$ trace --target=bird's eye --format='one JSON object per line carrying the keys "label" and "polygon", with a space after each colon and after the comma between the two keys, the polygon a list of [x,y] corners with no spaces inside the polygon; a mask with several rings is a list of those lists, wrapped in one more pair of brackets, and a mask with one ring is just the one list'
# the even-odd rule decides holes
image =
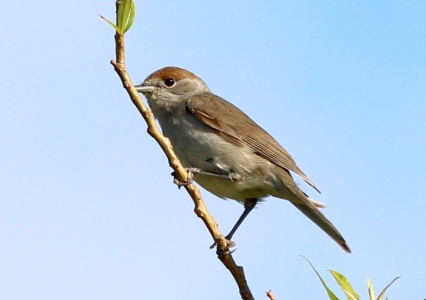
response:
{"label": "bird's eye", "polygon": [[168,78],[164,80],[164,84],[168,87],[171,87],[175,85],[175,80],[172,78]]}

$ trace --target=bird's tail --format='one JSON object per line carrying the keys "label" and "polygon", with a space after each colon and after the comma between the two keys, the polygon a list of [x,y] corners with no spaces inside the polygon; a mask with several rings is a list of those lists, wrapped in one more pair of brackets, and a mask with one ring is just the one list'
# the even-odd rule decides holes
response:
{"label": "bird's tail", "polygon": [[325,205],[311,198],[299,188],[293,179],[289,171],[285,169],[276,167],[275,172],[279,180],[274,182],[275,184],[275,190],[271,194],[271,195],[288,200],[302,212],[306,216],[311,220],[334,240],[340,246],[348,253],[352,253],[344,238],[337,229],[318,209],[325,207]]}
{"label": "bird's tail", "polygon": [[304,203],[299,203],[301,202],[296,203],[291,201],[292,204],[296,207],[306,216],[311,220],[326,233],[340,246],[348,253],[351,253],[351,250],[347,244],[345,240],[336,227],[310,202]]}

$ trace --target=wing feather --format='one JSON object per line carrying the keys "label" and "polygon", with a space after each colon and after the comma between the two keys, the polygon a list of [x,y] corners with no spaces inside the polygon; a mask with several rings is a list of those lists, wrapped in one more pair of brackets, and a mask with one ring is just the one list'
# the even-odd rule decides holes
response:
{"label": "wing feather", "polygon": [[[190,98],[186,104],[187,110],[191,112],[195,117],[207,125],[219,131],[222,136],[237,145],[246,145],[252,149],[255,153],[282,168],[293,172],[299,176],[316,190],[320,192],[314,184],[301,169],[297,166],[295,161],[287,151],[268,133],[238,108],[229,102],[215,95],[208,93],[196,95]],[[205,103],[209,101],[209,111],[205,111]]]}

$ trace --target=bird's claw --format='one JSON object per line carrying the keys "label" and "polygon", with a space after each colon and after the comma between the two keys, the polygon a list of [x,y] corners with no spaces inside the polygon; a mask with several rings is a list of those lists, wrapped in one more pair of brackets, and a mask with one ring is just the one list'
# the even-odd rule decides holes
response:
{"label": "bird's claw", "polygon": [[222,249],[219,245],[220,239],[219,239],[213,243],[210,247],[210,249],[212,249],[217,246],[216,253],[220,259],[221,258],[227,255],[231,254],[237,250],[235,249],[231,250],[229,249],[233,247],[236,245],[235,242],[232,241],[225,237],[226,242],[226,246],[223,248]]}
{"label": "bird's claw", "polygon": [[194,173],[196,173],[192,168],[188,168],[186,169],[187,173],[187,179],[184,181],[183,182],[179,180],[175,177],[176,175],[176,173],[174,172],[171,173],[172,176],[174,176],[173,183],[177,185],[179,189],[183,186],[185,186],[189,185],[193,183]]}

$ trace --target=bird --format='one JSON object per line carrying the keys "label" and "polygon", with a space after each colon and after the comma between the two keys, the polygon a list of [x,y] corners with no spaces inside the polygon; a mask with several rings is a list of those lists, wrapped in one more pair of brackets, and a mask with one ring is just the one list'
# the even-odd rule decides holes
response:
{"label": "bird", "polygon": [[290,154],[267,132],[241,110],[226,100],[212,93],[207,85],[202,79],[186,69],[169,66],[155,71],[144,80],[142,84],[135,86],[136,90],[144,95],[154,116],[158,120],[164,136],[168,138],[177,156],[184,167],[193,172],[193,179],[203,188],[220,198],[236,200],[244,205],[244,210],[234,226],[225,238],[230,241],[240,225],[257,204],[269,196],[287,200],[318,226],[346,252],[351,253],[349,246],[338,230],[319,209],[325,207],[325,205],[309,197],[297,184],[293,178],[292,173],[296,174],[315,190],[321,192],[298,166]]}

